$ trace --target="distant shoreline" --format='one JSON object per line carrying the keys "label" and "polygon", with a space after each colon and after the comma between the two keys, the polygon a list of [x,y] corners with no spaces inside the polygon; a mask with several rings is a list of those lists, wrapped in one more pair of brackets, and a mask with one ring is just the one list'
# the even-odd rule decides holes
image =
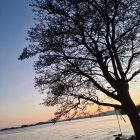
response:
{"label": "distant shoreline", "polygon": [[[114,111],[109,111],[100,113],[98,114],[86,116],[79,117],[75,118],[69,119],[60,120],[56,121],[57,122],[61,122],[74,120],[78,120],[82,119],[91,118],[105,116],[115,115],[115,111],[113,110]],[[0,133],[2,131],[12,130],[22,128],[20,129],[25,128],[39,125],[48,124],[54,124],[55,122],[52,118],[52,120],[51,120],[44,122],[40,122],[33,124],[22,125],[18,127],[12,127],[0,129]]]}

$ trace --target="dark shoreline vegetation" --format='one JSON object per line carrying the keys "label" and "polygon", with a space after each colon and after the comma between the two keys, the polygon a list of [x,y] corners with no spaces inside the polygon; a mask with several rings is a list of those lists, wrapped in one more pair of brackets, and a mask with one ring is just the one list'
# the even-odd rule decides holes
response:
{"label": "dark shoreline vegetation", "polygon": [[[83,119],[96,117],[107,116],[112,115],[116,115],[115,111],[113,110],[109,111],[108,111],[93,115],[91,115],[79,117],[74,118],[70,119],[58,120],[57,122],[61,122],[75,120]],[[30,127],[39,125],[48,124],[55,124],[56,122],[54,119],[51,119],[51,120],[44,122],[40,122],[33,124],[28,124],[22,125],[18,127],[13,127],[0,129],[0,132],[3,131],[16,129]],[[126,115],[126,113],[122,110],[118,110],[117,113],[119,115]],[[140,113],[140,104],[138,104],[137,107],[138,112]]]}
{"label": "dark shoreline vegetation", "polygon": [[[83,119],[96,117],[107,116],[111,115],[115,115],[115,111],[112,110],[112,111],[103,112],[98,114],[85,116],[73,118],[71,119],[58,120],[57,122],[61,122],[75,120]],[[0,133],[1,131],[12,130],[21,128],[22,129],[23,128],[35,126],[39,125],[48,124],[55,124],[55,122],[53,118],[52,120],[51,120],[44,122],[40,122],[33,124],[28,124],[30,125],[26,124],[28,125],[24,124],[26,125],[22,125],[18,127],[13,127],[0,129]]]}

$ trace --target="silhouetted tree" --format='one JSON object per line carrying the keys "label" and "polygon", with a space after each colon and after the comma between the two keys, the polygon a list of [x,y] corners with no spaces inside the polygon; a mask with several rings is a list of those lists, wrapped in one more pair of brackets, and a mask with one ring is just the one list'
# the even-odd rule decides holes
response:
{"label": "silhouetted tree", "polygon": [[127,114],[123,111],[125,110],[120,109],[118,111],[120,115],[125,115]]}
{"label": "silhouetted tree", "polygon": [[[122,109],[120,109],[118,110],[119,114],[124,115],[126,115],[126,112]],[[136,107],[139,114],[140,112],[140,104],[136,105]]]}
{"label": "silhouetted tree", "polygon": [[[50,106],[58,105],[60,107],[58,111],[55,115],[59,117],[68,113],[73,109],[75,114],[80,109],[85,110],[87,105],[94,103],[99,105],[108,106],[124,110],[128,116],[132,124],[137,140],[140,140],[140,118],[137,110],[130,96],[129,89],[129,84],[140,72],[140,64],[138,63],[140,56],[140,1],[136,0],[33,0],[32,6],[36,15],[37,24],[28,31],[28,40],[30,41],[30,45],[26,48],[23,51],[19,58],[21,60],[37,55],[38,59],[34,66],[37,74],[35,86],[39,87],[41,92],[45,92],[47,97],[43,100],[45,105]],[[104,102],[100,97],[100,96],[102,94],[118,102]]]}
{"label": "silhouetted tree", "polygon": [[136,106],[139,113],[140,113],[140,104],[139,104]]}

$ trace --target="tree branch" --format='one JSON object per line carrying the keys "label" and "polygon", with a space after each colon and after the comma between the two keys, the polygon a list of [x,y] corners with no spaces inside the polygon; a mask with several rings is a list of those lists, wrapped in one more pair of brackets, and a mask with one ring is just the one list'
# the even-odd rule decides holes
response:
{"label": "tree branch", "polygon": [[113,107],[114,108],[121,109],[121,105],[108,103],[101,102],[98,100],[96,100],[92,98],[86,97],[83,95],[79,95],[71,94],[72,96],[86,100],[96,103],[97,105],[106,106]]}
{"label": "tree branch", "polygon": [[129,82],[130,81],[136,76],[140,73],[140,69],[136,71],[135,71],[127,81]]}
{"label": "tree branch", "polygon": [[131,67],[131,65],[133,61],[133,60],[135,57],[140,55],[140,50],[139,52],[133,53],[128,62],[127,68],[126,69],[125,74],[126,76]]}
{"label": "tree branch", "polygon": [[79,74],[80,74],[87,78],[92,82],[93,82],[93,83],[97,88],[108,96],[118,101],[119,100],[117,95],[111,94],[113,93],[106,90],[106,89],[99,85],[100,84],[96,82],[98,81],[96,81],[89,75],[85,73],[79,68],[77,64],[73,64],[74,68],[75,66],[76,68],[79,72]]}

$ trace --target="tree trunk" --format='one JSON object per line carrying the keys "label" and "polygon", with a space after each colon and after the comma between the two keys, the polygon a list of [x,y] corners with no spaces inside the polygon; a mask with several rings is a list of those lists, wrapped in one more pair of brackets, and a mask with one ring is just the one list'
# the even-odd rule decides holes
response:
{"label": "tree trunk", "polygon": [[136,138],[136,140],[140,140],[140,117],[136,107],[129,94],[129,92],[126,98],[125,96],[125,99],[123,101],[122,106],[124,110],[128,116],[132,125]]}

